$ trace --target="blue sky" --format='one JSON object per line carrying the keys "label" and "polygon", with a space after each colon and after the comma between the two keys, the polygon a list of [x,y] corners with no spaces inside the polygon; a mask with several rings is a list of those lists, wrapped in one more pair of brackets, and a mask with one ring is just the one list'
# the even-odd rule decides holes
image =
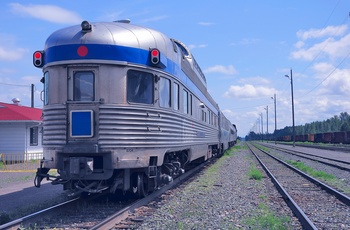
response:
{"label": "blue sky", "polygon": [[136,0],[84,1],[78,0],[44,1],[38,0],[13,1],[1,0],[0,5],[0,79],[0,102],[12,103],[11,98],[20,98],[22,105],[30,106],[30,85],[35,84],[35,106],[40,108],[42,104],[40,97],[42,71],[32,65],[32,55],[34,51],[43,49],[47,37],[56,30],[71,25],[80,24],[83,19],[91,22],[130,19],[131,23],[158,30],[170,37],[181,41],[188,46],[207,78],[208,90],[228,118],[237,125],[239,136],[245,136],[251,130],[259,133],[258,119],[263,115],[264,133],[267,128],[266,120],[267,116],[266,110],[268,106],[268,132],[274,132],[274,102],[272,98],[276,93],[277,111],[277,129],[292,125],[291,106],[291,90],[290,79],[286,78],[292,67],[293,73],[295,113],[295,124],[299,125],[318,120],[323,120],[344,112],[350,112],[350,26],[349,22],[350,2],[346,0],[289,0],[283,1],[271,0],[261,1],[257,0],[237,1],[187,1]]}

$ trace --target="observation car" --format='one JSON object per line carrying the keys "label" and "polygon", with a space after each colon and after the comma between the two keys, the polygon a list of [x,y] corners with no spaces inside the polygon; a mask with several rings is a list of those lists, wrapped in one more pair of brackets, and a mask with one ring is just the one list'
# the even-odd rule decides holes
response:
{"label": "observation car", "polygon": [[[91,23],[85,20],[79,25],[64,28],[53,33],[46,41],[44,49],[33,53],[33,65],[42,69],[43,73],[43,137],[44,157],[36,173],[35,186],[39,187],[43,178],[51,179],[53,184],[62,184],[63,188],[76,192],[98,193],[107,190],[111,193],[118,191],[135,193],[140,196],[145,196],[162,184],[171,182],[175,177],[183,173],[187,165],[204,161],[214,156],[222,154],[224,150],[233,145],[237,136],[235,127],[224,116],[216,103],[207,91],[205,76],[187,47],[181,42],[152,29],[134,25],[127,20],[112,22],[101,22]],[[57,169],[58,176],[48,174],[50,169]]]}

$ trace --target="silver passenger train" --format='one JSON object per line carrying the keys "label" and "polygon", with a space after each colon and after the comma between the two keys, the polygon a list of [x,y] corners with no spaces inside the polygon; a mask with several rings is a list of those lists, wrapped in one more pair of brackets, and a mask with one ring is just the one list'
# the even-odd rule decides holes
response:
{"label": "silver passenger train", "polygon": [[[44,50],[34,52],[33,57],[33,65],[43,70],[43,132],[44,157],[36,174],[35,185],[39,188],[43,178],[51,180],[53,184],[62,184],[64,188],[76,192],[97,193],[107,189],[110,193],[131,191],[141,197],[158,188],[161,184],[171,182],[173,178],[183,173],[187,165],[194,162],[201,162],[218,155],[235,143],[237,138],[237,130],[223,114],[207,91],[205,77],[194,58],[184,44],[177,40],[170,39],[160,32],[144,27],[133,25],[126,21],[90,23],[84,20],[80,25],[69,27],[56,31],[47,39]],[[58,176],[48,174],[50,169],[57,169]]]}

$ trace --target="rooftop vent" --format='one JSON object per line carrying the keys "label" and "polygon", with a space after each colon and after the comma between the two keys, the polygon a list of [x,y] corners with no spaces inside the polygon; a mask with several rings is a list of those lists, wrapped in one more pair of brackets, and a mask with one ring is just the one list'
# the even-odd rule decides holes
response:
{"label": "rooftop vent", "polygon": [[124,19],[115,21],[113,22],[126,23],[128,24],[132,21],[130,19]]}
{"label": "rooftop vent", "polygon": [[20,99],[18,98],[13,98],[12,100],[13,104],[18,105],[19,105],[20,101]]}

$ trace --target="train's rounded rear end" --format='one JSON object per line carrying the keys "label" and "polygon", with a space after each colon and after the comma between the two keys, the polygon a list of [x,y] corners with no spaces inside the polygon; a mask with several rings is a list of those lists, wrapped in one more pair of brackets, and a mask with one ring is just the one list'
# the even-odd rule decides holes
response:
{"label": "train's rounded rear end", "polygon": [[[205,78],[198,65],[188,50],[181,42],[171,39],[156,31],[146,28],[120,22],[102,23],[90,23],[85,21],[79,26],[73,26],[55,32],[47,40],[44,50],[35,52],[33,62],[36,67],[44,69],[42,81],[44,85],[43,97],[44,105],[43,111],[44,117],[43,134],[44,158],[37,173],[36,186],[40,187],[41,179],[48,178],[55,184],[63,184],[64,188],[76,192],[98,193],[104,191],[112,192],[121,191],[125,192],[129,191],[142,196],[158,188],[161,184],[171,182],[173,178],[183,173],[188,163],[207,160],[221,151],[219,128],[219,107],[207,92]],[[57,169],[57,174],[48,173],[50,169]]]}

